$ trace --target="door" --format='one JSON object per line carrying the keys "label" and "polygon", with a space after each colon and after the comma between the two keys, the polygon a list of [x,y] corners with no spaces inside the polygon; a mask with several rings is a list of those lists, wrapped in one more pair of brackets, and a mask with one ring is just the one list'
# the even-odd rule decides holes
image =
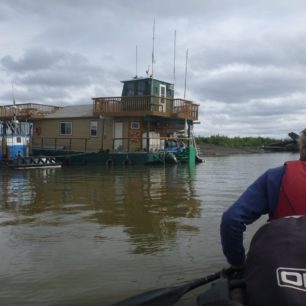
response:
{"label": "door", "polygon": [[160,107],[159,111],[164,112],[166,112],[166,86],[161,84],[160,85],[160,99],[159,103]]}
{"label": "door", "polygon": [[115,122],[114,131],[114,150],[117,151],[123,151],[123,122]]}

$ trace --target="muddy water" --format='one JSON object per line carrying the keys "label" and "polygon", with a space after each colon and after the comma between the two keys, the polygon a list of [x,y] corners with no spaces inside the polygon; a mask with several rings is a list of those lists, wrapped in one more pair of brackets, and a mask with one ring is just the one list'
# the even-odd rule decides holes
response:
{"label": "muddy water", "polygon": [[[0,185],[0,305],[108,305],[125,297],[154,288],[178,284],[217,271],[226,266],[220,247],[219,226],[221,214],[255,178],[267,168],[280,165],[286,160],[298,158],[296,154],[257,154],[207,158],[206,162],[191,169],[185,166],[116,168],[112,169],[89,167],[18,171],[1,170]],[[266,219],[262,219],[249,228],[246,235],[246,245],[254,232]],[[191,297],[186,297],[179,305],[191,305]]]}

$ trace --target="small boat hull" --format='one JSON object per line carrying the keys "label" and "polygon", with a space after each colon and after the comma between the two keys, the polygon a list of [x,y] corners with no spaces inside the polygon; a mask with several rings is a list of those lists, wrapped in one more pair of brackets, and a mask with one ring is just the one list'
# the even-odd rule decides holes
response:
{"label": "small boat hull", "polygon": [[61,162],[57,161],[55,157],[44,156],[42,157],[19,157],[3,161],[2,164],[3,164],[9,168],[16,169],[21,169],[19,170],[25,169],[46,168],[61,168],[62,164]]}

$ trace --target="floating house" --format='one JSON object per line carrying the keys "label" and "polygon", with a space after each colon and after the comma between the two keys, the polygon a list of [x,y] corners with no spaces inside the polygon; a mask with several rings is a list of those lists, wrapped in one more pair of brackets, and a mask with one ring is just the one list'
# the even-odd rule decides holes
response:
{"label": "floating house", "polygon": [[108,166],[122,165],[162,163],[189,163],[193,164],[202,160],[198,157],[193,135],[193,126],[198,117],[198,111],[199,105],[188,100],[174,98],[174,92],[172,84],[149,77],[147,78],[134,78],[123,82],[122,96],[118,97],[97,97],[92,99],[92,104],[80,105],[74,105],[62,107],[31,103],[0,107],[0,119],[2,123],[7,122],[14,115],[21,122],[30,124],[30,133],[29,149],[33,155],[47,154],[56,156],[65,164],[104,164]]}

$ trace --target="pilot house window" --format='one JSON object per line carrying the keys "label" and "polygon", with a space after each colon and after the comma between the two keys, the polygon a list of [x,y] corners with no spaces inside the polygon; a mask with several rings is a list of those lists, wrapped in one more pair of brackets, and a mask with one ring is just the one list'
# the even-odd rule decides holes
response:
{"label": "pilot house window", "polygon": [[146,85],[145,81],[142,81],[138,83],[138,96],[144,96],[145,94]]}
{"label": "pilot house window", "polygon": [[127,96],[133,96],[135,95],[134,90],[134,83],[128,83],[127,86]]}

